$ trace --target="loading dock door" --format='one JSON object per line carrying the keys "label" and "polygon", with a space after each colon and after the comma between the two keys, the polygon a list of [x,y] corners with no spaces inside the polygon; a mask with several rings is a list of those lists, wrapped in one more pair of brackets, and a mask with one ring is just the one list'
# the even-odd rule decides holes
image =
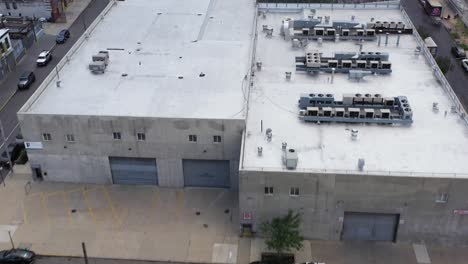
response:
{"label": "loading dock door", "polygon": [[184,185],[190,187],[206,187],[225,188],[229,188],[230,184],[230,170],[229,161],[211,160],[183,160]]}
{"label": "loading dock door", "polygon": [[146,185],[158,185],[157,171],[156,160],[148,158],[135,158],[113,157],[109,157],[110,165],[114,184]]}
{"label": "loading dock door", "polygon": [[395,241],[399,218],[399,214],[385,214],[363,213],[345,212],[342,237],[343,240],[356,240],[379,241]]}

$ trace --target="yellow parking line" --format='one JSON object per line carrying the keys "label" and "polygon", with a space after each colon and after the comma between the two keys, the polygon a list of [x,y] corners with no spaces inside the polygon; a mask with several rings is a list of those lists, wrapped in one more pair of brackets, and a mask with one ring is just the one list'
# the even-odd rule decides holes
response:
{"label": "yellow parking line", "polygon": [[42,192],[41,194],[41,199],[42,205],[44,209],[45,215],[46,213],[46,218],[49,225],[50,225],[50,222],[49,211],[47,203],[47,199],[46,194],[45,196]]}
{"label": "yellow parking line", "polygon": [[63,192],[68,193],[78,192],[82,191],[82,188],[75,188],[77,189],[67,190]]}
{"label": "yellow parking line", "polygon": [[73,223],[72,213],[71,215],[71,209],[69,205],[68,199],[68,195],[64,190],[63,195],[65,207],[67,211],[67,215],[68,213],[70,225],[73,225],[74,221]]}
{"label": "yellow parking line", "polygon": [[153,202],[154,200],[153,205],[154,209],[157,209],[158,205],[159,195],[158,189],[155,189],[153,198]]}
{"label": "yellow parking line", "polygon": [[184,199],[184,194],[182,190],[177,190],[176,193],[176,219],[179,220],[182,212]]}
{"label": "yellow parking line", "polygon": [[22,203],[23,217],[23,222],[26,224],[28,224],[27,212],[25,206],[25,202],[23,199]]}
{"label": "yellow parking line", "polygon": [[28,194],[28,197],[41,196],[42,196],[42,192],[38,192],[34,193]]}
{"label": "yellow parking line", "polygon": [[104,193],[106,197],[106,199],[111,210],[114,220],[117,224],[117,228],[119,228],[122,226],[122,222],[120,218],[119,218],[113,205],[113,203],[110,195],[106,187],[102,187]]}
{"label": "yellow parking line", "polygon": [[46,197],[48,197],[56,195],[60,195],[64,193],[64,191],[57,191],[55,192],[45,193]]}
{"label": "yellow parking line", "polygon": [[88,208],[90,214],[97,228],[97,220],[92,208],[90,205],[90,204],[87,194],[88,191],[87,191],[84,186],[82,189],[82,193],[84,198],[84,200]]}

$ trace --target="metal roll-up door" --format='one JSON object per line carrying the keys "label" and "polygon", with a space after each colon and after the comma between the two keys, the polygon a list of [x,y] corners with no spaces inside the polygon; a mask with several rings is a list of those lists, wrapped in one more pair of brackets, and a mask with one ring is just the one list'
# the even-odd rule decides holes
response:
{"label": "metal roll-up door", "polygon": [[395,241],[399,218],[399,214],[383,214],[365,213],[345,212],[343,227],[343,231],[342,240],[356,240],[379,241]]}
{"label": "metal roll-up door", "polygon": [[158,183],[156,160],[149,158],[135,158],[113,157],[109,158],[113,181],[114,184],[120,184],[143,185],[157,185]]}
{"label": "metal roll-up door", "polygon": [[206,187],[225,188],[229,188],[230,184],[230,168],[229,161],[221,160],[183,160],[184,185],[191,187]]}

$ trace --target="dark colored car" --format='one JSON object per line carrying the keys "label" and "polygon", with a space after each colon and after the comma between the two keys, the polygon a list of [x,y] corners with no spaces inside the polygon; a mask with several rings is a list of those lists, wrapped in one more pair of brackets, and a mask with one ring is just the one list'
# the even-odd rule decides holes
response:
{"label": "dark colored car", "polygon": [[56,42],[57,44],[61,44],[65,43],[68,38],[70,37],[70,33],[69,30],[65,29],[64,29],[62,30],[58,33],[58,34],[56,38]]}
{"label": "dark colored car", "polygon": [[31,71],[27,71],[22,73],[19,79],[18,85],[18,89],[22,90],[23,89],[28,89],[35,80],[36,79],[34,73]]}
{"label": "dark colored car", "polygon": [[17,264],[26,264],[33,263],[35,256],[36,256],[34,252],[26,249],[20,249],[16,248],[18,249],[12,249],[8,250],[0,251],[0,263]]}
{"label": "dark colored car", "polygon": [[466,57],[464,49],[458,46],[453,46],[451,50],[452,54],[457,58],[464,58]]}

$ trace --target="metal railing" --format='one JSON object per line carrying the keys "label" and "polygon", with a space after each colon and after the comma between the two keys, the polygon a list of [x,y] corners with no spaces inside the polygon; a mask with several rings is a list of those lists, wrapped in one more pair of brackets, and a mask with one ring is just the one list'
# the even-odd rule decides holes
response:
{"label": "metal railing", "polygon": [[303,9],[340,9],[393,9],[400,8],[400,1],[396,0],[396,1],[379,2],[367,3],[258,3],[258,9],[262,11],[272,9],[276,12],[284,12],[299,11]]}
{"label": "metal railing", "polygon": [[411,171],[404,172],[402,171],[390,171],[368,170],[351,170],[329,169],[298,168],[293,170],[286,169],[285,167],[277,168],[279,167],[255,167],[245,166],[241,169],[244,171],[252,171],[259,172],[257,171],[268,172],[277,172],[300,173],[327,174],[354,175],[386,176],[411,177],[419,177],[446,178],[468,178],[468,173],[441,173],[433,172]]}

